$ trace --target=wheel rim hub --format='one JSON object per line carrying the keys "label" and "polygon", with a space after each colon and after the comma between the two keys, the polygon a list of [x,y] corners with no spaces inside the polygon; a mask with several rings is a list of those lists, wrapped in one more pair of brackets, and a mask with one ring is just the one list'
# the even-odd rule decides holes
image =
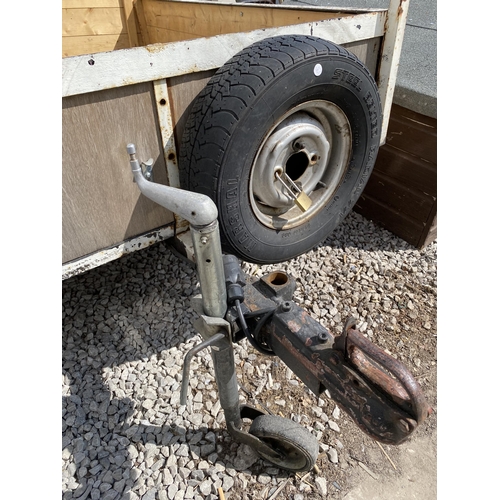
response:
{"label": "wheel rim hub", "polygon": [[[261,223],[271,228],[287,229],[305,223],[326,205],[340,184],[346,171],[351,150],[351,131],[347,118],[341,109],[329,101],[316,100],[304,103],[292,109],[282,117],[266,136],[253,163],[250,179],[251,205],[254,213]],[[292,197],[277,177],[284,171],[312,200],[312,206],[305,212],[301,212],[294,202]]]}

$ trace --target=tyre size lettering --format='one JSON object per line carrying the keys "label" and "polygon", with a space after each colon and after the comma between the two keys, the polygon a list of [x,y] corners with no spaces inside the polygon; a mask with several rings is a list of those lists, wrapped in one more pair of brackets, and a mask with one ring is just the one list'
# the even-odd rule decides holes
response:
{"label": "tyre size lettering", "polygon": [[232,228],[232,232],[239,244],[249,252],[252,251],[256,244],[255,240],[252,239],[250,233],[247,232],[242,224],[239,224],[236,228]]}
{"label": "tyre size lettering", "polygon": [[235,179],[229,179],[226,183],[227,187],[226,194],[226,199],[232,199],[237,198],[239,190],[239,179],[237,178]]}
{"label": "tyre size lettering", "polygon": [[228,179],[226,183],[227,189],[226,194],[225,192],[226,204],[225,202],[227,212],[237,211],[239,206],[238,198],[239,192],[239,179],[238,178],[234,179]]}
{"label": "tyre size lettering", "polygon": [[359,132],[356,128],[352,133],[352,138],[353,144],[355,147],[359,146],[360,142],[359,136]]}
{"label": "tyre size lettering", "polygon": [[240,219],[240,217],[238,213],[234,213],[236,214],[230,214],[228,220],[230,225],[233,225],[238,223]]}
{"label": "tyre size lettering", "polygon": [[368,157],[369,162],[373,160],[374,160],[375,156],[375,152],[377,148],[377,146],[373,145],[370,148],[369,152]]}
{"label": "tyre size lettering", "polygon": [[344,177],[341,184],[342,185],[348,182],[352,175],[353,168],[355,167],[355,160],[353,159],[351,159],[348,165],[348,167],[344,175]]}
{"label": "tyre size lettering", "polygon": [[371,138],[375,137],[378,133],[378,120],[375,101],[370,91],[369,90],[363,99],[367,105],[370,122],[371,132]]}
{"label": "tyre size lettering", "polygon": [[351,210],[354,205],[355,202],[353,198],[351,198],[348,203],[344,206],[344,208],[340,210],[340,215],[339,220],[343,220]]}
{"label": "tyre size lettering", "polygon": [[249,238],[246,242],[242,243],[244,248],[249,252],[251,253],[255,247],[256,245],[256,241],[252,239]]}
{"label": "tyre size lettering", "polygon": [[229,202],[226,204],[226,208],[228,212],[235,211],[237,210],[239,205],[237,201],[233,201],[235,202]]}
{"label": "tyre size lettering", "polygon": [[347,70],[343,70],[338,68],[334,70],[333,76],[333,80],[346,83],[356,90],[361,91],[362,90],[359,84],[362,83],[361,79],[352,73]]}
{"label": "tyre size lettering", "polygon": [[310,224],[308,223],[307,223],[302,226],[298,228],[284,232],[281,233],[281,237],[284,239],[292,237],[300,236],[301,235],[308,232]]}
{"label": "tyre size lettering", "polygon": [[359,196],[363,190],[366,183],[367,182],[373,167],[375,160],[375,154],[377,150],[377,146],[373,145],[369,147],[368,155],[368,159],[362,172],[355,190],[353,194],[355,198]]}
{"label": "tyre size lettering", "polygon": [[239,196],[239,186],[240,182],[239,178],[235,178],[226,180],[227,191],[225,192],[228,227],[238,243],[250,254],[256,245],[256,241],[252,238],[250,233],[246,230],[241,218],[239,211],[240,207]]}
{"label": "tyre size lettering", "polygon": [[244,244],[250,237],[249,233],[246,231],[244,231],[237,239],[239,243]]}
{"label": "tyre size lettering", "polygon": [[329,214],[334,210],[337,210],[337,202],[339,201],[340,197],[341,196],[336,195],[332,200],[326,209],[326,213]]}
{"label": "tyre size lettering", "polygon": [[231,232],[232,232],[234,236],[238,236],[243,230],[244,232],[244,228],[243,224],[239,223],[233,227],[231,227]]}

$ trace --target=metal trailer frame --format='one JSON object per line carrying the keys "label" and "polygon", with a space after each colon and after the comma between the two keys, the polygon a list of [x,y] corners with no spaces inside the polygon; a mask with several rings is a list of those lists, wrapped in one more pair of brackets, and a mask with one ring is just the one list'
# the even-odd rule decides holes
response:
{"label": "metal trailer frame", "polygon": [[[381,144],[385,141],[394,92],[409,4],[409,0],[390,0],[389,9],[368,9],[322,8],[317,10],[348,13],[352,15],[288,26],[219,35],[186,41],[163,43],[99,53],[62,58],[62,97],[66,97],[146,82],[153,82],[161,137],[170,187],[180,187],[178,167],[171,155],[176,153],[176,146],[173,137],[173,124],[167,82],[168,78],[196,72],[217,69],[242,49],[260,40],[274,36],[292,34],[313,35],[340,45],[382,36],[382,41],[375,78],[379,89],[383,113]],[[64,279],[109,262],[131,252],[177,235],[190,229],[188,224],[176,217],[176,227],[163,227],[62,265],[62,275]],[[314,8],[292,7],[298,10],[314,10]],[[197,4],[210,2],[192,2],[194,8]],[[265,6],[272,9],[280,6]]]}

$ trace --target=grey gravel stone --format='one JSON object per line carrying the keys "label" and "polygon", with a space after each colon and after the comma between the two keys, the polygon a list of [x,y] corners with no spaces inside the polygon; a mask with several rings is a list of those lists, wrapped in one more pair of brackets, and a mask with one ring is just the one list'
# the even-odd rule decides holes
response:
{"label": "grey gravel stone", "polygon": [[335,448],[331,448],[327,453],[328,458],[329,458],[332,463],[338,463],[338,454],[336,449]]}
{"label": "grey gravel stone", "polygon": [[336,432],[340,433],[340,428],[338,424],[332,420],[329,420],[328,423],[329,427]]}
{"label": "grey gravel stone", "polygon": [[213,443],[209,443],[211,444],[207,444],[200,446],[201,456],[205,457],[212,453],[216,450],[216,445]]}
{"label": "grey gravel stone", "polygon": [[127,449],[128,457],[132,460],[136,459],[137,458],[139,454],[136,447],[132,444],[127,447]]}
{"label": "grey gravel stone", "polygon": [[169,470],[164,470],[163,473],[163,484],[166,485],[171,485],[174,481],[174,479],[172,475]]}
{"label": "grey gravel stone", "polygon": [[170,500],[173,500],[179,488],[178,487],[177,483],[173,483],[171,484],[170,484],[167,490],[167,495]]}
{"label": "grey gravel stone", "polygon": [[252,466],[259,458],[256,452],[250,447],[247,445],[243,444],[238,447],[237,455],[233,461],[233,465],[235,469],[240,471],[245,470]]}
{"label": "grey gravel stone", "polygon": [[257,481],[260,483],[265,485],[270,483],[272,479],[269,475],[263,474],[261,474],[257,477]]}
{"label": "grey gravel stone", "polygon": [[340,415],[340,410],[338,406],[335,406],[334,411],[333,409],[333,414],[332,414],[335,419],[339,419]]}
{"label": "grey gravel stone", "polygon": [[232,477],[228,476],[224,476],[223,481],[222,487],[224,491],[229,491],[234,485],[234,480]]}
{"label": "grey gravel stone", "polygon": [[199,486],[199,490],[202,494],[206,496],[207,495],[211,492],[212,482],[209,480],[204,480]]}
{"label": "grey gravel stone", "polygon": [[181,444],[181,445],[177,450],[176,452],[177,456],[184,457],[190,456],[189,455],[189,448],[187,444]]}
{"label": "grey gravel stone", "polygon": [[156,488],[153,488],[149,490],[143,495],[141,500],[155,500],[157,491]]}
{"label": "grey gravel stone", "polygon": [[204,474],[202,470],[195,470],[191,472],[191,478],[195,480],[201,481],[203,480],[205,475]]}
{"label": "grey gravel stone", "polygon": [[315,485],[317,486],[318,490],[321,495],[326,497],[327,493],[328,493],[327,486],[327,482],[325,478],[321,477],[316,477],[315,480]]}

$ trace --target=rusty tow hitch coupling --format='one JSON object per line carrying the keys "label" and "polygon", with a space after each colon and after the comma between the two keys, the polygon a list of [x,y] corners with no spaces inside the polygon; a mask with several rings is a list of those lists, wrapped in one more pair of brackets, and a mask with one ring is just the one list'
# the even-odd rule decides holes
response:
{"label": "rusty tow hitch coupling", "polygon": [[[347,319],[341,335],[335,336],[322,326],[291,300],[295,289],[295,281],[284,272],[274,272],[258,280],[248,279],[245,288],[245,303],[251,317],[252,311],[269,310],[274,304],[274,313],[259,329],[253,341],[269,352],[279,357],[304,383],[317,396],[328,390],[332,398],[353,420],[364,432],[374,439],[387,444],[398,444],[406,440],[425,419],[431,410],[418,383],[403,364],[386,353],[360,333],[353,318]],[[255,319],[249,319],[249,325],[256,325]]]}

